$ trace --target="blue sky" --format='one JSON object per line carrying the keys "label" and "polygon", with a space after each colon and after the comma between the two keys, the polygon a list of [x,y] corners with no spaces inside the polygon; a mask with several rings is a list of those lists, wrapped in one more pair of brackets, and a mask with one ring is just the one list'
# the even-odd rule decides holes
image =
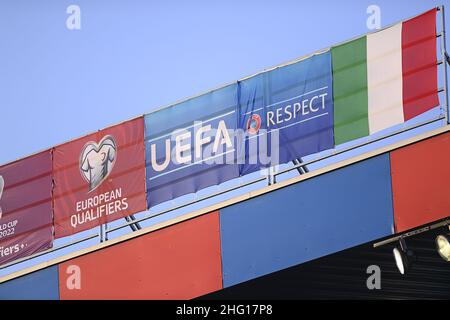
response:
{"label": "blue sky", "polygon": [[[411,0],[389,1],[385,0],[303,1],[284,0],[270,1],[212,1],[76,0],[0,0],[0,105],[0,164],[17,159],[186,98],[340,42],[368,32],[366,24],[368,6],[374,4],[381,8],[381,25],[384,26],[423,12],[435,6],[449,4],[450,0],[436,1]],[[81,8],[81,30],[70,30],[66,27],[67,7],[73,3]],[[21,266],[0,271],[0,275],[15,270]],[[447,9],[447,31],[449,26],[450,5]],[[180,209],[171,216],[183,213]],[[165,220],[167,216],[153,221]],[[41,257],[40,262],[50,257]]]}
{"label": "blue sky", "polygon": [[[61,1],[1,0],[0,5],[0,136],[0,163],[4,163],[40,150],[66,141],[232,81],[366,32],[367,6],[374,3],[381,8],[381,24],[387,25],[449,1],[427,1],[419,0],[397,1],[325,1],[321,0],[311,1],[170,1],[81,0]],[[72,3],[81,8],[81,30],[69,30],[66,26],[66,9]]]}

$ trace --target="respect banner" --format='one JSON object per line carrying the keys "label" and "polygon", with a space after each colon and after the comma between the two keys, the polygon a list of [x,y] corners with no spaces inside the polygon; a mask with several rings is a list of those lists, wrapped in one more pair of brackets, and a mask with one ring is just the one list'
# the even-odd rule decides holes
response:
{"label": "respect banner", "polygon": [[56,238],[67,236],[134,213],[146,210],[144,143],[144,119],[140,117],[105,129],[98,132],[55,147],[53,167],[54,179],[54,214],[55,234]]}
{"label": "respect banner", "polygon": [[333,129],[333,103],[331,55],[328,51],[323,53],[314,55],[303,60],[265,72],[239,82],[238,87],[239,104],[237,113],[239,126],[245,133],[244,144],[238,157],[242,159],[240,166],[240,175],[247,174],[262,168],[289,162],[309,154],[313,154],[334,147]]}
{"label": "respect banner", "polygon": [[34,254],[52,247],[53,241],[52,214],[52,160],[51,149],[0,167],[0,265]]}

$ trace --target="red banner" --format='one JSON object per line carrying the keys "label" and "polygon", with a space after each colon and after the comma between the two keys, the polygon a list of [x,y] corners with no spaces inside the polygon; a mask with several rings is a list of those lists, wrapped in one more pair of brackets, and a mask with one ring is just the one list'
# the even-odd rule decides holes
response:
{"label": "red banner", "polygon": [[145,166],[144,137],[144,126],[143,117],[135,119],[103,130],[98,132],[56,147],[54,151],[54,211],[55,237],[59,238],[92,228],[101,224],[115,220],[146,209]]}
{"label": "red banner", "polygon": [[402,33],[402,57],[403,79],[403,93],[404,115],[405,121],[414,117],[439,105],[437,69],[436,58],[437,54],[436,41],[436,9],[433,9],[412,19],[403,22]]}
{"label": "red banner", "polygon": [[53,243],[52,224],[52,159],[51,150],[46,151],[0,167],[0,265],[51,248]]}

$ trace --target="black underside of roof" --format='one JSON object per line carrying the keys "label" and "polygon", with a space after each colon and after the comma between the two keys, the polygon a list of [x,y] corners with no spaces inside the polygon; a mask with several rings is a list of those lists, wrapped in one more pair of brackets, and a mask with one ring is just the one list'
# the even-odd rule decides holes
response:
{"label": "black underside of roof", "polygon": [[[435,240],[436,232],[426,232],[407,239],[406,241],[408,248],[414,251],[417,260],[413,264],[406,275],[401,275],[396,267],[392,251],[396,243],[373,249],[372,243],[362,245],[255,279],[200,297],[200,299],[359,299],[450,299],[450,263],[444,261],[435,250]],[[381,290],[368,290],[366,283],[369,276],[366,272],[369,265],[378,265],[381,270]]]}

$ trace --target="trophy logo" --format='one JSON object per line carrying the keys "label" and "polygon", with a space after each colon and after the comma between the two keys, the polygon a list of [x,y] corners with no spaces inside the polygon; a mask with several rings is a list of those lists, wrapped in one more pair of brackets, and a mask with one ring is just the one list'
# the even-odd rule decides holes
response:
{"label": "trophy logo", "polygon": [[117,146],[114,137],[108,134],[107,136],[103,137],[99,143],[91,141],[85,144],[80,155],[79,166],[81,175],[89,184],[89,192],[95,190],[110,174],[114,166],[117,155]]}

